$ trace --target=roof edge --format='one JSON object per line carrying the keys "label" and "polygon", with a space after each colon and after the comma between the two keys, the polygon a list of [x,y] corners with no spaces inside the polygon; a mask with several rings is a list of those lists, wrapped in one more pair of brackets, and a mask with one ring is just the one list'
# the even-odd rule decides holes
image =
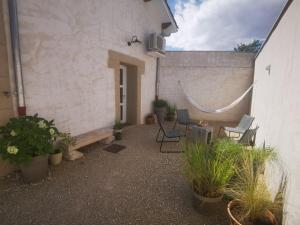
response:
{"label": "roof edge", "polygon": [[168,10],[168,15],[169,13],[170,17],[175,25],[177,30],[178,30],[178,26],[173,14],[169,5],[167,1],[168,0],[164,0],[164,1],[166,5]]}
{"label": "roof edge", "polygon": [[262,51],[274,32],[278,26],[281,20],[287,11],[294,0],[288,0],[286,4],[282,10],[280,14],[272,27],[266,39],[261,47],[257,53],[255,57],[255,59],[257,58]]}

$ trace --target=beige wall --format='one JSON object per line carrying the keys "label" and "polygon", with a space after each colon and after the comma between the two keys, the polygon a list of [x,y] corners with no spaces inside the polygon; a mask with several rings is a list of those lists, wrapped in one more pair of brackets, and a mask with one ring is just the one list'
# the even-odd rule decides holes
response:
{"label": "beige wall", "polygon": [[199,111],[192,106],[185,98],[177,83],[179,79],[183,87],[198,104],[210,109],[217,109],[227,105],[240,96],[251,85],[253,78],[253,67],[254,55],[247,53],[221,52],[203,52],[199,51],[191,52],[167,52],[166,57],[161,60],[160,75],[160,83],[159,92],[160,98],[167,99],[170,103],[178,105],[177,108],[188,108],[191,116],[196,119],[220,121],[238,121],[244,114],[249,112],[251,95],[248,95],[241,103],[231,110],[227,112],[218,114],[206,114]]}
{"label": "beige wall", "polygon": [[[300,65],[300,1],[293,1],[287,12],[283,17],[278,26],[256,60],[255,65],[255,80],[257,84],[253,91],[252,114],[256,117],[255,122],[260,126],[257,136],[257,143],[261,144],[265,141],[267,145],[274,146],[278,150],[289,177],[287,207],[287,224],[292,225],[299,224],[300,218],[300,204],[299,200],[300,182],[300,144],[299,140],[300,136]],[[271,65],[270,75],[266,69],[267,65]]]}
{"label": "beige wall", "polygon": [[[155,81],[156,59],[147,55],[145,45],[148,34],[161,31],[161,21],[154,15],[153,4],[138,0],[109,1],[103,0],[81,1],[68,0],[52,2],[53,1],[19,0],[18,6],[22,64],[24,77],[25,93],[28,114],[38,113],[44,117],[55,120],[56,125],[63,130],[69,130],[75,135],[95,129],[113,125],[115,118],[115,82],[114,69],[108,67],[108,53],[109,49],[137,58],[145,62],[145,70],[141,80],[141,107],[140,120],[144,122],[144,117],[151,109],[151,103],[155,95]],[[128,46],[127,43],[135,34],[145,43]]]}

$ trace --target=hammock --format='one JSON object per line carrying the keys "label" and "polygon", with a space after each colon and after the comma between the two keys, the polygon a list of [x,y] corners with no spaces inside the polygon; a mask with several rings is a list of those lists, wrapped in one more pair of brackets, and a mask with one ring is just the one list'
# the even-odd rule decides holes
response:
{"label": "hammock", "polygon": [[183,92],[186,98],[192,105],[193,106],[200,111],[206,113],[222,113],[230,110],[233,108],[242,101],[242,100],[250,91],[253,87],[254,84],[251,84],[251,85],[240,97],[235,100],[230,104],[219,109],[214,109],[216,110],[210,109],[206,109],[206,108],[199,105],[193,98],[189,96],[182,86],[180,80],[178,80],[178,84],[179,86]]}

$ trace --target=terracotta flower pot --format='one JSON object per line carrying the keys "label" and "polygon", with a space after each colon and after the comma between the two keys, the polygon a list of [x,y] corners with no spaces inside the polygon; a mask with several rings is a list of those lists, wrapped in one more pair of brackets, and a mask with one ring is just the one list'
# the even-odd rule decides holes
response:
{"label": "terracotta flower pot", "polygon": [[37,182],[47,177],[48,175],[48,155],[41,155],[43,156],[39,156],[33,157],[33,158],[30,164],[26,165],[21,165],[20,168],[25,183]]}
{"label": "terracotta flower pot", "polygon": [[[233,207],[239,204],[239,201],[237,200],[234,200],[230,201],[227,207],[227,212],[229,216],[231,225],[243,225],[242,223],[238,221],[238,219],[233,216],[231,212]],[[275,217],[272,212],[271,213],[268,209],[266,213],[265,212],[265,217],[267,221],[268,221],[273,225],[277,225],[277,222]]]}
{"label": "terracotta flower pot", "polygon": [[57,165],[61,164],[62,160],[62,156],[63,156],[62,152],[58,152],[60,153],[55,153],[50,155],[50,159],[51,165],[57,166]]}
{"label": "terracotta flower pot", "polygon": [[152,115],[148,115],[145,120],[146,122],[146,124],[151,125],[149,124],[154,124],[155,122],[155,117]]}

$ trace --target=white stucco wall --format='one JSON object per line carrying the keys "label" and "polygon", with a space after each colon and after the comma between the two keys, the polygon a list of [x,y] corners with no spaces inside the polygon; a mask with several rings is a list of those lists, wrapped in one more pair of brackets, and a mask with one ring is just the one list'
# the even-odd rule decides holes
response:
{"label": "white stucco wall", "polygon": [[253,71],[254,55],[247,53],[223,52],[190,52],[167,52],[166,57],[161,60],[160,75],[160,83],[159,94],[160,98],[168,100],[171,104],[176,104],[177,108],[188,108],[192,118],[196,119],[220,121],[239,121],[244,114],[249,112],[250,107],[251,93],[238,105],[230,111],[218,114],[209,114],[203,113],[193,107],[186,99],[183,93],[177,83],[179,79],[183,87],[198,104],[209,109],[218,109],[229,104],[244,93],[252,83],[253,77]]}
{"label": "white stucco wall", "polygon": [[[155,16],[155,12],[152,5],[139,0],[127,0],[117,1],[95,0],[88,1],[60,0],[56,1],[18,0],[18,6],[21,48],[22,65],[24,77],[25,95],[28,114],[38,113],[44,117],[55,120],[56,125],[63,130],[69,130],[75,135],[95,129],[113,125],[115,118],[115,110],[114,71],[108,67],[108,48],[137,58],[145,61],[145,73],[142,77],[141,110],[141,121],[151,109],[151,103],[155,95],[155,85],[156,59],[145,54],[146,37],[149,33],[161,31],[160,15]],[[137,35],[145,44],[128,47],[127,43],[133,35]]]}
{"label": "white stucco wall", "polygon": [[[300,1],[295,0],[289,8],[255,62],[255,77],[256,85],[253,92],[252,113],[256,118],[255,120],[260,126],[257,136],[257,144],[261,144],[265,141],[267,145],[274,146],[278,151],[289,176],[287,206],[286,224],[293,225],[300,224],[300,203],[299,199],[300,185],[300,144],[299,140],[300,136],[300,73],[299,75],[300,67]],[[267,65],[271,65],[270,75],[266,69]]]}

